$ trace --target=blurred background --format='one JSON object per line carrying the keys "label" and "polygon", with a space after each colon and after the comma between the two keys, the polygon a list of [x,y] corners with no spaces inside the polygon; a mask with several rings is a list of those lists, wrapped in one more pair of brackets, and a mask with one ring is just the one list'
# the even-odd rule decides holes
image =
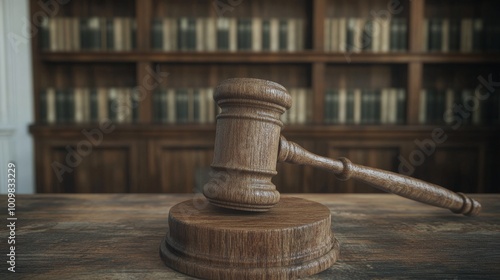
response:
{"label": "blurred background", "polygon": [[[355,163],[388,170],[423,179],[455,191],[477,193],[500,191],[500,74],[500,20],[496,14],[500,9],[500,2],[489,0],[372,0],[206,0],[0,0],[0,159],[3,166],[15,161],[17,168],[17,192],[22,193],[186,193],[199,191],[207,178],[212,158],[216,116],[219,109],[213,101],[213,88],[222,80],[233,77],[253,77],[275,81],[285,86],[293,99],[293,106],[283,117],[285,136],[313,152],[328,157],[346,157]],[[337,180],[332,174],[306,167],[278,164],[278,173],[273,180],[280,192],[376,192],[369,184]],[[6,193],[7,171],[0,173],[1,192]]]}

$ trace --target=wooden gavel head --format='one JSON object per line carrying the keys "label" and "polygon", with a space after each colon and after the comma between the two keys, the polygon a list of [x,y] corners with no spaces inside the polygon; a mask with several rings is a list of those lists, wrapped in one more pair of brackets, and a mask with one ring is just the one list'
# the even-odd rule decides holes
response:
{"label": "wooden gavel head", "polygon": [[210,179],[203,189],[204,195],[212,204],[226,208],[250,211],[266,211],[280,201],[280,195],[271,179],[277,173],[276,168],[281,130],[283,124],[280,118],[283,113],[291,107],[292,99],[284,87],[276,83],[259,79],[241,78],[227,80],[218,85],[214,94],[214,99],[222,110],[217,117],[215,146]]}

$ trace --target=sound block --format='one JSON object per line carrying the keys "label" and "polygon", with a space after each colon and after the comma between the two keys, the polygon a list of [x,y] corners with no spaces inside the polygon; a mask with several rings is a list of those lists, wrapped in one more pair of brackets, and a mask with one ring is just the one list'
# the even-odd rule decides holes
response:
{"label": "sound block", "polygon": [[165,238],[160,244],[160,255],[166,265],[178,271],[188,275],[206,279],[293,279],[318,273],[332,266],[338,258],[339,245],[331,229],[331,217],[329,209],[322,204],[298,198],[283,197],[278,204],[267,212],[245,212],[220,208],[207,203],[202,205],[194,205],[194,200],[185,201],[172,207],[169,214],[169,229]]}

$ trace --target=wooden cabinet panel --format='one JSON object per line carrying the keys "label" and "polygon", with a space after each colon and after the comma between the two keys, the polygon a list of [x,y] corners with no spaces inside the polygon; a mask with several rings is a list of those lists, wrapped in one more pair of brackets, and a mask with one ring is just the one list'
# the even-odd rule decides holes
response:
{"label": "wooden cabinet panel", "polygon": [[90,150],[78,149],[78,143],[67,142],[47,145],[42,145],[42,153],[45,155],[38,159],[42,163],[37,166],[43,168],[43,174],[39,174],[42,178],[43,184],[38,184],[39,188],[37,192],[83,193],[109,193],[134,192],[137,184],[137,169],[134,165],[136,157],[136,151],[135,146],[129,143],[104,143]]}
{"label": "wooden cabinet panel", "polygon": [[480,175],[484,170],[483,161],[484,163],[484,150],[482,145],[465,145],[449,145],[436,148],[435,152],[427,157],[421,165],[415,168],[414,177],[434,183],[455,191],[466,192],[484,192],[485,185]]}
{"label": "wooden cabinet panel", "polygon": [[150,172],[155,181],[149,189],[150,192],[175,193],[188,193],[200,191],[208,178],[210,167],[213,157],[213,143],[194,143],[190,145],[175,144],[161,141],[150,144]]}
{"label": "wooden cabinet panel", "polygon": [[[276,186],[278,191],[282,193],[291,193],[318,192],[314,181],[314,169],[310,167],[297,165],[286,163],[278,163],[277,168],[278,174],[274,177],[272,181]],[[314,145],[313,141],[294,141],[303,147],[309,150],[314,151]]]}
{"label": "wooden cabinet panel", "polygon": [[[372,142],[356,143],[334,142],[329,142],[327,156],[334,159],[341,157],[345,157],[352,161],[353,163],[381,169],[396,172],[398,168],[398,157],[400,153],[400,146],[396,143],[382,143]],[[376,192],[382,192],[368,184],[354,180],[342,181],[338,180],[332,173],[322,172],[327,179],[325,180],[326,185],[322,187],[324,192],[346,192],[353,193]]]}

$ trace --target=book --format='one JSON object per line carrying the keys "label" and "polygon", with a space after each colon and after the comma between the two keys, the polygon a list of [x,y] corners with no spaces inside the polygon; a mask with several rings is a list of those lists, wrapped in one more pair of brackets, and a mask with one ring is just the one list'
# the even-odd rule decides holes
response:
{"label": "book", "polygon": [[171,88],[166,90],[167,101],[167,123],[168,123],[172,124],[176,122],[177,111],[176,104],[176,90]]}
{"label": "book", "polygon": [[263,31],[263,22],[261,18],[255,17],[252,20],[252,26],[251,30],[252,36],[251,40],[252,44],[252,51],[253,51],[257,52],[262,50],[264,32]]}
{"label": "book", "polygon": [[383,52],[389,52],[390,48],[390,20],[388,19],[384,19],[386,20],[381,20],[380,29],[380,51]]}
{"label": "book", "polygon": [[348,43],[347,34],[347,19],[344,17],[342,17],[338,19],[339,24],[338,31],[338,46],[337,48],[339,52],[343,52],[347,51],[347,41]]}
{"label": "book", "polygon": [[163,20],[158,18],[154,18],[152,22],[152,30],[151,35],[152,43],[151,47],[156,50],[165,49],[164,44],[164,32],[169,29],[168,28],[164,28],[163,24]]}
{"label": "book", "polygon": [[331,51],[333,50],[332,45],[333,37],[332,39],[334,33],[332,30],[331,20],[332,22],[333,20],[334,19],[325,18],[324,21],[324,50],[327,51]]}
{"label": "book", "polygon": [[[338,92],[338,96],[339,102],[338,100],[339,105],[338,110],[338,122],[342,124],[346,123],[347,121],[347,112],[348,108],[353,108],[353,100],[348,105],[347,98],[348,97],[347,90],[344,88],[340,88]],[[354,118],[349,118],[352,119]]]}
{"label": "book", "polygon": [[262,50],[267,51],[269,51],[271,48],[271,37],[270,24],[270,20],[263,20],[262,23]]}
{"label": "book", "polygon": [[252,35],[249,26],[251,26],[251,20],[249,19],[238,19],[237,23],[238,25],[237,40],[238,50],[251,50],[252,48]]}
{"label": "book", "polygon": [[189,118],[188,91],[187,89],[177,89],[176,92],[176,122],[179,123],[184,123],[188,122]]}
{"label": "book", "polygon": [[287,44],[288,42],[288,35],[289,37],[288,30],[288,21],[283,19],[281,20],[279,20],[279,32],[278,45],[279,43],[278,49],[281,51],[286,51],[288,48]]}
{"label": "book", "polygon": [[102,87],[97,89],[97,90],[98,118],[100,120],[110,119],[110,117],[108,113],[109,109],[108,102],[108,89]]}
{"label": "book", "polygon": [[218,24],[217,23],[217,19],[212,17],[210,17],[206,19],[207,23],[206,24],[206,50],[209,51],[216,51],[217,49],[217,39],[218,41],[217,34],[217,28]]}
{"label": "book", "polygon": [[442,35],[441,42],[441,51],[444,52],[448,52],[449,50],[449,36],[450,32],[449,19],[445,18],[446,19],[442,19],[442,27],[441,25],[442,30],[441,35]]}
{"label": "book", "polygon": [[[352,91],[353,97],[354,106],[353,109],[354,109],[353,113],[353,120],[354,124],[360,124],[362,120],[362,90],[358,88],[357,88]],[[365,102],[368,102],[368,97],[365,97]]]}
{"label": "book", "polygon": [[280,46],[279,44],[280,34],[280,23],[279,19],[275,18],[271,18],[270,21],[270,36],[269,34],[270,42],[270,51],[278,51]]}
{"label": "book", "polygon": [[287,37],[287,50],[291,52],[297,51],[298,50],[297,41],[297,19],[293,18],[289,18],[287,22],[288,24],[287,28],[287,32],[288,36]]}
{"label": "book", "polygon": [[339,37],[340,33],[339,26],[339,19],[337,18],[332,18],[330,21],[330,38],[325,37],[327,41],[329,38],[330,43],[329,44],[329,48],[324,50],[329,50],[333,52],[338,52],[339,50]]}
{"label": "book", "polygon": [[229,45],[228,43],[229,49],[229,51],[234,52],[238,50],[237,39],[238,32],[237,19],[235,18],[230,18],[229,21],[229,35],[228,40],[229,38]]}
{"label": "book", "polygon": [[420,95],[419,114],[419,123],[424,124],[427,122],[427,91],[426,89],[422,89]]}
{"label": "book", "polygon": [[229,20],[226,18],[217,18],[217,49],[220,50],[229,50]]}
{"label": "book", "polygon": [[206,43],[205,42],[206,38],[205,36],[207,35],[205,31],[206,25],[207,27],[207,22],[205,18],[200,17],[193,20],[195,20],[195,34],[196,38],[195,43],[195,47],[196,51],[200,52],[205,51],[205,47]]}
{"label": "book", "polygon": [[399,124],[404,124],[405,120],[406,112],[406,90],[403,88],[399,88],[401,89],[397,89],[397,102],[396,111],[395,116],[396,114],[395,121]]}

